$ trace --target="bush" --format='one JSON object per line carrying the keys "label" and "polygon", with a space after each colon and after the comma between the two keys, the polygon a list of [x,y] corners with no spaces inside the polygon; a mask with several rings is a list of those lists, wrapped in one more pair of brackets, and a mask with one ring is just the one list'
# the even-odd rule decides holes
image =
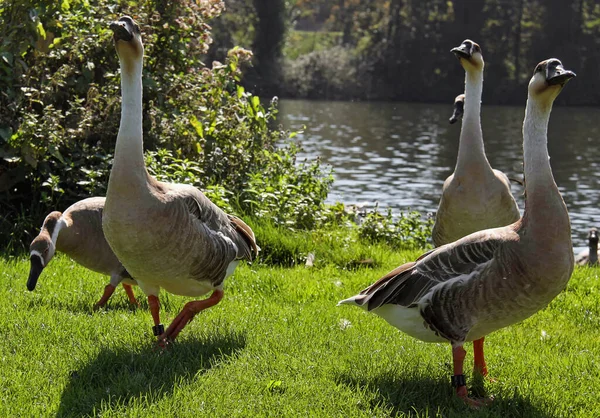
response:
{"label": "bush", "polygon": [[430,240],[434,219],[432,216],[427,216],[424,220],[420,212],[415,211],[404,213],[402,211],[398,217],[393,216],[392,209],[388,208],[386,215],[380,213],[377,207],[372,211],[366,213],[358,228],[360,238],[372,243],[385,243],[396,249],[420,249],[430,246]]}
{"label": "bush", "polygon": [[0,240],[10,252],[22,249],[34,235],[46,213],[54,209],[62,210],[79,199],[105,193],[120,115],[119,66],[108,23],[123,14],[132,14],[141,27],[146,47],[146,57],[143,76],[144,100],[144,137],[149,170],[160,179],[190,183],[200,187],[224,209],[244,215],[270,216],[270,210],[277,207],[277,221],[300,228],[318,225],[331,178],[318,161],[295,165],[296,146],[285,141],[289,134],[273,127],[277,112],[275,99],[266,108],[239,84],[242,65],[252,57],[249,51],[233,48],[223,63],[213,62],[209,68],[201,62],[212,40],[207,22],[224,11],[224,2],[215,0],[161,2],[141,1],[132,10],[107,0],[93,3],[74,1],[51,2],[21,0],[9,2],[0,0],[0,18],[3,22],[0,52]]}
{"label": "bush", "polygon": [[364,88],[360,82],[362,71],[359,67],[359,62],[354,56],[351,49],[341,46],[335,46],[330,48],[311,52],[300,56],[294,60],[286,59],[284,66],[284,75],[286,94],[293,97],[338,99],[343,98],[362,97]]}

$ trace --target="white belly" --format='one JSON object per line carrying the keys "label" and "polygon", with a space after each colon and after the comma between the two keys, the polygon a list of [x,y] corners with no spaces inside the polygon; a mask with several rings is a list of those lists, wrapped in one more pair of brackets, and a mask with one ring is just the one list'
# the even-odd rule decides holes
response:
{"label": "white belly", "polygon": [[425,342],[446,342],[449,341],[435,334],[436,333],[427,327],[417,308],[407,308],[396,305],[387,304],[373,310],[374,313],[382,317],[390,324],[410,336]]}

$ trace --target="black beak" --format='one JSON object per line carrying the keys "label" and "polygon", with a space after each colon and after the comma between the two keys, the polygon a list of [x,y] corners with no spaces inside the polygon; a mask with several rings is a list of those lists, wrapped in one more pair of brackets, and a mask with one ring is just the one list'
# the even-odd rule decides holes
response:
{"label": "black beak", "polygon": [[29,276],[27,282],[27,289],[32,292],[35,288],[39,277],[44,267],[43,266],[40,257],[36,255],[32,255],[30,258],[30,271]]}
{"label": "black beak", "polygon": [[110,24],[110,28],[114,34],[114,41],[122,40],[126,41],[130,41],[133,39],[133,35],[128,26],[126,22],[122,21],[115,21]]}
{"label": "black beak", "polygon": [[453,124],[459,120],[462,116],[464,112],[464,102],[456,102],[454,106],[454,111],[449,121],[450,124]]}
{"label": "black beak", "polygon": [[461,58],[469,59],[472,57],[471,48],[470,46],[464,43],[457,47],[451,49],[451,52],[455,54],[457,58]]}
{"label": "black beak", "polygon": [[567,83],[570,79],[575,77],[576,75],[573,71],[565,70],[561,63],[555,66],[549,65],[548,64],[546,78],[548,85],[556,85],[558,84],[563,85]]}

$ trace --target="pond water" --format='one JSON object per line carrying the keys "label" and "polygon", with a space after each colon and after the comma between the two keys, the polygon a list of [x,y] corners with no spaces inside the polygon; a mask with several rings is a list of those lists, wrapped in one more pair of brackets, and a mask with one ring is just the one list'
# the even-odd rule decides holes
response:
{"label": "pond water", "polygon": [[[405,211],[409,209],[435,213],[444,179],[453,172],[457,156],[460,122],[450,126],[448,119],[452,113],[452,105],[434,104],[372,102],[339,102],[296,100],[280,100],[280,120],[286,129],[298,130],[306,126],[305,132],[297,136],[303,147],[302,157],[314,158],[319,155],[324,162],[333,166],[335,180],[329,196],[329,202],[340,201],[347,204],[379,202],[379,206]],[[587,247],[587,232],[591,226],[600,226],[600,177],[598,173],[600,162],[600,108],[554,107],[549,128],[549,150],[554,177],[568,207],[572,223],[574,247]],[[503,171],[511,178],[522,180],[522,124],[525,107],[487,106],[482,105],[482,126],[487,156],[492,166]],[[522,211],[524,206],[522,186],[514,182],[512,189]]]}

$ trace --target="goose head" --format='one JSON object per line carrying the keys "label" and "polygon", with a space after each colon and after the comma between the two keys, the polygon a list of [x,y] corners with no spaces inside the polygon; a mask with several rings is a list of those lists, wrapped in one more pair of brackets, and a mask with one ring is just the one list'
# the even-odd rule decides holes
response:
{"label": "goose head", "polygon": [[591,228],[588,234],[588,238],[589,246],[597,248],[599,240],[598,232],[596,228]]}
{"label": "goose head", "polygon": [[144,50],[141,34],[139,27],[131,17],[127,16],[123,16],[118,20],[111,23],[110,28],[113,32],[113,39],[117,53],[125,71],[127,71],[142,61]]}
{"label": "goose head", "polygon": [[455,122],[461,118],[464,112],[464,108],[465,94],[461,94],[457,96],[456,97],[454,101],[454,110],[452,115],[449,121],[450,124],[454,124]]}
{"label": "goose head", "polygon": [[49,214],[44,221],[40,234],[34,239],[30,245],[30,271],[27,283],[28,290],[33,291],[35,288],[39,277],[54,255],[56,250],[55,245],[56,238],[55,233],[59,220],[62,214],[56,211]]}
{"label": "goose head", "polygon": [[559,59],[551,58],[541,62],[536,66],[528,87],[529,93],[531,96],[542,103],[551,104],[558,95],[566,83],[571,79],[576,76],[574,72],[565,69]]}
{"label": "goose head", "polygon": [[462,42],[460,46],[456,47],[451,50],[459,60],[461,64],[466,71],[471,70],[483,71],[484,66],[484,62],[480,46],[476,43],[468,39],[467,39]]}

